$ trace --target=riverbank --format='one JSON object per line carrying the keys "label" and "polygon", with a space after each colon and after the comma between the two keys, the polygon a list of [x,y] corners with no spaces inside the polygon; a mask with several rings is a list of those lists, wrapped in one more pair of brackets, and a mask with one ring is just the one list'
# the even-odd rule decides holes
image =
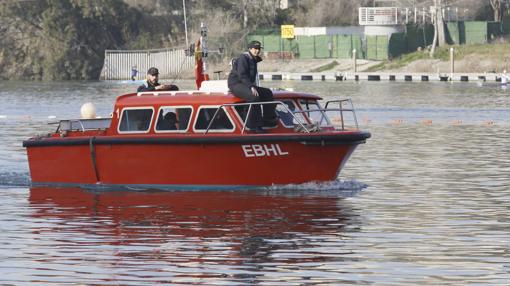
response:
{"label": "riverbank", "polygon": [[[448,46],[437,49],[434,58],[430,57],[428,51],[419,51],[404,55],[397,59],[385,61],[357,60],[356,65],[358,72],[426,73],[446,74],[451,72],[450,54],[449,49],[454,48],[454,72],[459,73],[499,73],[505,70],[510,70],[510,43],[502,42],[493,44],[479,45]],[[268,73],[275,72],[290,73],[313,72],[346,73],[350,73],[354,72],[354,65],[352,59],[325,59],[303,60],[295,59],[293,60],[265,60],[259,64],[259,71]]]}

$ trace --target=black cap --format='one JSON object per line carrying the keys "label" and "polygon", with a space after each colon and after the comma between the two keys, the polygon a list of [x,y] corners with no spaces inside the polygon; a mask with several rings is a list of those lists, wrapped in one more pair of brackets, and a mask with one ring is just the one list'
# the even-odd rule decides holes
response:
{"label": "black cap", "polygon": [[248,44],[248,48],[250,49],[253,48],[257,49],[261,49],[263,48],[261,43],[258,41],[252,41]]}
{"label": "black cap", "polygon": [[152,67],[148,69],[147,74],[154,75],[158,75],[159,73],[158,69],[154,67]]}

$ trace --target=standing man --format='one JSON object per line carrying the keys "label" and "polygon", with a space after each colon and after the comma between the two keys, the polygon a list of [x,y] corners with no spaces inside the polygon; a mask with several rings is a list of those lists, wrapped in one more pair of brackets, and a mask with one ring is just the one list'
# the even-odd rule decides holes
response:
{"label": "standing man", "polygon": [[[248,46],[248,51],[243,53],[233,62],[231,71],[228,78],[228,86],[231,92],[237,97],[243,99],[248,103],[259,102],[268,102],[273,101],[273,95],[272,90],[258,86],[258,78],[257,63],[262,61],[260,55],[262,47],[260,41],[251,41]],[[252,105],[250,113],[246,123],[247,127],[257,133],[264,133],[263,127],[273,128],[277,126],[277,120],[274,104],[263,104],[263,116],[260,105]]]}
{"label": "standing man", "polygon": [[137,67],[135,66],[133,66],[131,70],[131,77],[132,81],[135,81],[136,77],[138,73]]}
{"label": "standing man", "polygon": [[177,86],[172,84],[168,85],[163,85],[158,82],[159,76],[159,71],[156,67],[152,67],[148,69],[147,74],[147,78],[144,83],[144,84],[138,87],[137,92],[156,91],[174,91],[179,90]]}

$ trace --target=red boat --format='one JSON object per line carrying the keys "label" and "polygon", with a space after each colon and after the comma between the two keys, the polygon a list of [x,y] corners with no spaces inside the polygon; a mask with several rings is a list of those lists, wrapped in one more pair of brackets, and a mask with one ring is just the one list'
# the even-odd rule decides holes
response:
{"label": "red boat", "polygon": [[135,93],[118,96],[110,118],[61,120],[56,131],[43,137],[35,137],[23,142],[23,146],[27,148],[28,161],[33,185],[100,187],[128,187],[164,189],[231,189],[334,180],[356,146],[370,137],[370,133],[358,130],[355,114],[350,100],[327,101],[322,107],[319,96],[287,91],[274,91],[279,119],[277,128],[267,129],[264,134],[253,133],[246,128],[245,120],[253,105],[266,103],[246,103],[225,91],[175,91]]}

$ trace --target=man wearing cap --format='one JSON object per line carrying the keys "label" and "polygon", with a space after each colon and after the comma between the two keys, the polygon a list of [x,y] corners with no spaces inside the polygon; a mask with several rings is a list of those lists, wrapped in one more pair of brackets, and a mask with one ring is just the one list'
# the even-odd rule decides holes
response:
{"label": "man wearing cap", "polygon": [[[243,53],[233,62],[231,71],[228,78],[228,87],[233,94],[249,103],[256,102],[266,102],[273,101],[273,95],[272,90],[258,86],[258,78],[257,63],[262,61],[260,54],[262,47],[260,41],[251,41],[248,46],[248,51]],[[277,123],[277,119],[275,111],[275,105],[271,104],[263,104],[263,117],[260,105],[252,105],[250,117],[247,121],[247,127],[257,133],[264,133],[263,127],[276,127]]]}
{"label": "man wearing cap", "polygon": [[137,92],[156,91],[172,91],[179,90],[177,86],[172,84],[168,85],[163,85],[158,82],[159,75],[159,71],[156,67],[152,67],[148,69],[147,74],[147,78],[144,82],[144,84],[138,87]]}

